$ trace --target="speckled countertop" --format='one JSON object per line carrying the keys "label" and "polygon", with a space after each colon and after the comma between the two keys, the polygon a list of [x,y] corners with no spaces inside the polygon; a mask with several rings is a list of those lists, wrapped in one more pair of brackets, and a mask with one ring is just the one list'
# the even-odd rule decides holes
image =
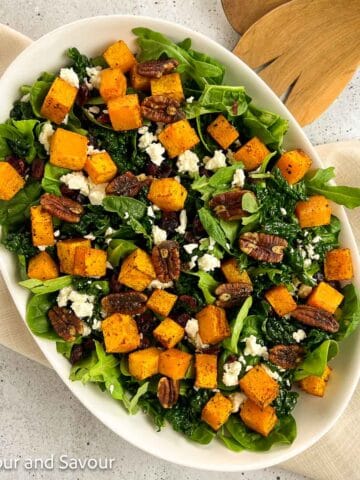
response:
{"label": "speckled countertop", "polygon": [[[0,478],[7,479],[43,478],[48,479],[85,479],[114,478],[132,480],[144,479],[149,480],[214,480],[220,478],[227,480],[237,479],[266,480],[300,480],[304,478],[279,469],[272,468],[255,472],[228,474],[201,472],[173,465],[154,458],[138,450],[119,438],[100,423],[75,399],[53,371],[32,362],[0,346]],[[0,21],[34,39],[63,24],[81,18],[103,14],[126,13],[154,16],[178,22],[205,34],[231,49],[237,41],[237,35],[228,24],[221,7],[220,0],[159,0],[155,1],[135,0],[79,0],[74,2],[59,0],[50,3],[46,0],[0,0]],[[359,138],[360,134],[360,74],[358,73],[339,98],[321,118],[305,129],[311,141],[316,144]],[[81,459],[90,458],[115,459],[112,468],[107,470],[73,470],[61,471],[57,468],[61,454]],[[26,459],[49,459],[54,456],[55,469],[51,469],[51,460],[48,461],[49,470],[39,468],[26,470]],[[17,470],[5,472],[2,461],[19,458]]]}

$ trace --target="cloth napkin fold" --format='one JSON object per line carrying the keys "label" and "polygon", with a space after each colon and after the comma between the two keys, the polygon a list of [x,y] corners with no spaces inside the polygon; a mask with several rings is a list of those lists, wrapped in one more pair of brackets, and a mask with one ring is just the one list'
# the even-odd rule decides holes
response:
{"label": "cloth napkin fold", "polygon": [[[316,480],[335,480],[344,479],[353,480],[360,479],[360,459],[355,450],[360,443],[360,388],[358,388],[345,412],[337,423],[328,434],[323,437],[318,443],[302,454],[282,464],[282,468],[307,476]],[[0,304],[2,308],[0,319],[0,344],[5,346],[31,359],[51,368],[44,356],[35,343],[23,321],[20,317],[0,274]],[[351,141],[321,145],[316,148],[326,166],[336,166],[336,179],[339,185],[360,186],[360,140]],[[0,75],[13,58],[32,41],[11,29],[0,24]],[[360,208],[356,211],[349,211],[348,214],[358,245],[360,245]]]}

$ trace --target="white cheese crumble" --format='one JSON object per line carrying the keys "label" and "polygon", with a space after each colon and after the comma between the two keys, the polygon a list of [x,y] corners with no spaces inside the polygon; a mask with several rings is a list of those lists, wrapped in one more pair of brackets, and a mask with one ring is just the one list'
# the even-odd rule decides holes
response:
{"label": "white cheese crumble", "polygon": [[152,144],[148,146],[145,150],[148,155],[149,155],[151,162],[158,166],[160,166],[164,160],[165,159],[163,155],[165,151],[164,147],[159,143],[152,143]]}
{"label": "white cheese crumble", "polygon": [[180,225],[174,230],[181,235],[184,235],[186,231],[187,225],[187,214],[185,209],[181,210],[179,217],[180,223]]}
{"label": "white cheese crumble", "polygon": [[88,337],[91,333],[91,329],[92,330],[84,321],[83,323],[83,331],[82,335],[86,337],[87,335]]}
{"label": "white cheese crumble", "polygon": [[189,270],[193,270],[191,269],[195,268],[197,260],[198,260],[198,256],[197,255],[193,255],[195,256],[192,256],[189,263],[188,264]]}
{"label": "white cheese crumble", "polygon": [[152,133],[148,131],[147,131],[141,135],[138,141],[138,147],[143,150],[144,150],[152,144],[152,143],[157,141],[157,137]]}
{"label": "white cheese crumble", "polygon": [[257,339],[254,335],[250,335],[250,336],[242,340],[244,341],[246,345],[244,351],[244,355],[256,356],[260,356],[266,360],[268,359],[268,351],[266,347],[261,345],[257,343]]}
{"label": "white cheese crumble", "polygon": [[42,252],[46,250],[47,246],[45,245],[39,245],[37,248]]}
{"label": "white cheese crumble", "polygon": [[56,230],[55,232],[54,230],[54,237],[56,238],[60,236],[60,230]]}
{"label": "white cheese crumble", "polygon": [[154,244],[157,245],[166,240],[167,238],[167,232],[156,225],[153,225],[152,228],[152,233]]}
{"label": "white cheese crumble", "polygon": [[194,96],[191,96],[186,99],[186,103],[190,104],[193,103],[194,99]]}
{"label": "white cheese crumble", "polygon": [[220,268],[220,260],[213,255],[209,254],[204,255],[198,259],[198,265],[201,271],[202,270],[207,272],[212,271],[213,271],[217,268]]}
{"label": "white cheese crumble", "polygon": [[297,330],[297,331],[292,334],[293,339],[298,343],[299,343],[306,338],[306,334],[304,330],[300,329]]}
{"label": "white cheese crumble", "polygon": [[272,370],[266,365],[262,365],[262,367],[267,374],[272,378],[277,381],[281,381],[281,377],[278,372]]}
{"label": "white cheese crumble", "polygon": [[287,211],[283,206],[282,208],[281,206],[280,211],[283,216],[287,215]]}
{"label": "white cheese crumble", "polygon": [[147,209],[147,216],[151,218],[155,218],[155,215],[154,210],[152,206],[148,206]]}
{"label": "white cheese crumble", "polygon": [[102,68],[101,66],[97,66],[95,67],[86,67],[86,72],[89,79],[86,83],[87,86],[91,91],[93,88],[98,89],[100,88],[101,78],[101,72]]}
{"label": "white cheese crumble", "polygon": [[89,182],[89,188],[90,190],[88,196],[89,200],[92,205],[101,205],[104,198],[105,198],[106,194],[106,189],[107,183],[98,184],[94,184],[90,179]]}
{"label": "white cheese crumble", "polygon": [[247,398],[245,394],[241,392],[237,392],[230,394],[229,397],[232,403],[232,413],[236,413],[240,410],[240,406],[244,403]]}
{"label": "white cheese crumble", "polygon": [[101,330],[101,320],[99,320],[95,318],[93,321],[92,326],[92,330],[102,331]]}
{"label": "white cheese crumble", "polygon": [[202,342],[199,332],[199,327],[198,320],[193,318],[192,318],[187,321],[187,322],[185,326],[185,332],[189,341],[197,348],[195,349],[201,349],[207,347],[207,345]]}
{"label": "white cheese crumble", "polygon": [[225,386],[234,386],[238,384],[238,377],[242,369],[242,366],[240,362],[236,360],[236,361],[225,363],[223,367],[223,373],[222,380]]}
{"label": "white cheese crumble", "polygon": [[69,114],[66,114],[66,115],[61,123],[65,125],[69,124],[68,123],[69,118]]}
{"label": "white cheese crumble", "polygon": [[94,235],[91,233],[88,234],[83,237],[84,238],[91,240],[91,241],[96,239],[95,235]]}
{"label": "white cheese crumble", "polygon": [[108,261],[106,263],[106,268],[112,270],[114,269],[113,265]]}
{"label": "white cheese crumble", "polygon": [[94,301],[94,296],[80,293],[75,290],[70,286],[69,287],[65,287],[59,291],[57,298],[57,303],[59,307],[65,307],[71,301],[71,305],[70,307],[79,318],[91,317],[93,313],[94,307],[93,303]]}
{"label": "white cheese crumble", "polygon": [[87,110],[89,110],[87,111],[93,114],[99,114],[100,112],[100,107],[99,107],[95,105],[94,106],[90,106]]}
{"label": "white cheese crumble", "polygon": [[50,146],[51,138],[54,133],[54,129],[51,124],[50,122],[46,122],[42,127],[41,131],[39,135],[39,142],[43,145],[46,152],[49,153],[50,151]]}
{"label": "white cheese crumble", "polygon": [[215,150],[213,157],[204,157],[205,167],[208,170],[216,170],[222,167],[226,167],[226,157],[222,151],[220,150]]}
{"label": "white cheese crumble", "polygon": [[199,172],[199,157],[193,152],[189,150],[186,150],[185,152],[180,155],[179,156],[177,162],[177,168],[180,174],[181,173],[186,173],[195,174]]}
{"label": "white cheese crumble", "polygon": [[173,281],[165,282],[165,283],[158,281],[160,280],[155,279],[149,284],[147,288],[152,289],[163,289],[172,288],[173,286]]}
{"label": "white cheese crumble", "polygon": [[61,68],[59,77],[65,81],[72,86],[76,88],[79,88],[79,80],[78,76],[75,71],[71,68]]}
{"label": "white cheese crumble", "polygon": [[245,182],[245,174],[243,170],[244,169],[237,169],[234,174],[233,179],[231,185],[233,187],[243,187]]}
{"label": "white cheese crumble", "polygon": [[69,188],[73,190],[79,190],[82,195],[88,196],[90,191],[89,186],[88,180],[82,172],[74,172],[67,174],[60,177],[60,181],[65,184]]}
{"label": "white cheese crumble", "polygon": [[189,254],[192,254],[193,251],[197,249],[199,245],[196,243],[189,243],[191,244],[187,244],[183,246],[184,250]]}
{"label": "white cheese crumble", "polygon": [[181,183],[181,180],[180,175],[179,177],[178,175],[173,178],[179,183]]}
{"label": "white cheese crumble", "polygon": [[105,151],[103,150],[96,149],[93,145],[88,145],[87,150],[87,155],[91,156],[92,155],[96,154],[97,153],[101,153]]}
{"label": "white cheese crumble", "polygon": [[322,237],[318,235],[316,236],[312,239],[312,243],[315,244],[319,243],[322,239]]}
{"label": "white cheese crumble", "polygon": [[115,230],[110,227],[108,227],[105,232],[105,237],[107,237],[111,236],[114,232]]}

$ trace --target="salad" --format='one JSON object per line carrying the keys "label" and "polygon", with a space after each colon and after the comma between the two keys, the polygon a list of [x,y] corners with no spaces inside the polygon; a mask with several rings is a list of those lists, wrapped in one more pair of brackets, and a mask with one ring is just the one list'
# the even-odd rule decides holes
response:
{"label": "salad", "polygon": [[96,58],[89,58],[73,47],[67,51],[68,61],[58,72],[43,72],[32,85],[23,85],[6,122],[0,125],[0,219],[3,246],[17,257],[20,285],[30,291],[26,321],[33,334],[55,341],[58,352],[69,360],[70,380],[94,384],[131,414],[144,411],[159,430],[167,423],[193,441],[206,444],[216,438],[232,451],[264,451],[279,443],[291,444],[296,436],[296,423],[292,414],[300,393],[323,397],[333,372],[328,363],[338,352],[339,342],[355,331],[360,319],[360,298],[352,282],[353,268],[350,250],[339,245],[340,221],[332,212],[331,201],[352,208],[360,206],[360,189],[333,185],[334,168],[312,170],[312,159],[300,149],[283,150],[283,141],[288,125],[285,119],[256,105],[242,86],[223,85],[225,69],[219,61],[193,49],[188,38],[177,44],[156,31],[136,27],[138,52],[135,56],[123,40],[115,42]]}

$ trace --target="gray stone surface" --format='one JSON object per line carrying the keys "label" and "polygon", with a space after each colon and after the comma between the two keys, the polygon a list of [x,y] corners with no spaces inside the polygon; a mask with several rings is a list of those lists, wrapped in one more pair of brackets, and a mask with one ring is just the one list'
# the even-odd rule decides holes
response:
{"label": "gray stone surface", "polygon": [[[215,480],[221,477],[225,480],[239,479],[264,480],[300,480],[304,478],[279,469],[268,469],[255,472],[231,474],[222,474],[202,472],[172,465],[154,458],[134,448],[116,436],[89,414],[62,383],[54,372],[30,361],[0,346],[0,476],[5,480],[33,478],[56,479],[84,479],[113,478],[132,480],[144,479],[149,480]],[[127,13],[147,15],[175,21],[201,32],[216,40],[230,49],[235,45],[238,36],[227,23],[222,11],[220,1],[212,0],[160,0],[156,1],[136,0],[98,0],[70,2],[66,0],[59,0],[51,3],[45,0],[30,1],[26,0],[0,0],[0,21],[35,39],[61,25],[78,19],[102,14]],[[323,116],[305,129],[311,141],[316,144],[359,137],[360,131],[359,107],[360,99],[360,77],[358,73],[339,98]],[[105,471],[85,469],[59,471],[59,459],[61,455],[83,459],[90,458],[115,459],[112,469]],[[55,470],[35,469],[25,470],[26,459],[46,459],[54,455]],[[5,472],[1,464],[4,459],[18,459],[18,470]]]}

